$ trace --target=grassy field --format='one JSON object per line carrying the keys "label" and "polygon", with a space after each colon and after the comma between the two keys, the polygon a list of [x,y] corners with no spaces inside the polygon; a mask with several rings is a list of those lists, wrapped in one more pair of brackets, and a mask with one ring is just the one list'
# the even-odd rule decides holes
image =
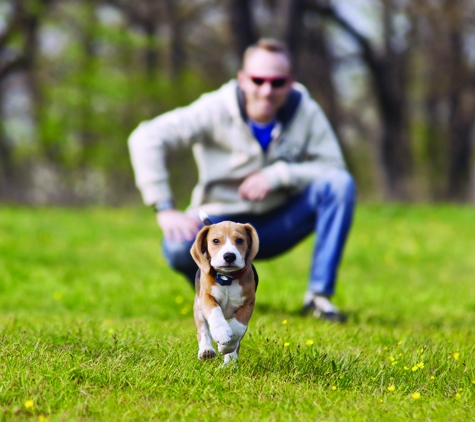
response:
{"label": "grassy field", "polygon": [[222,357],[208,362],[198,362],[192,308],[193,293],[187,283],[168,269],[160,253],[160,235],[149,209],[110,209],[0,208],[0,420],[68,421],[167,420],[340,421],[419,420],[462,421],[475,420],[475,238],[474,209],[466,207],[431,206],[360,205],[345,255],[335,302],[350,315],[346,325],[334,325],[298,315],[306,284],[312,238],[279,259],[256,263],[260,277],[256,310],[241,349],[239,367],[221,367]]}

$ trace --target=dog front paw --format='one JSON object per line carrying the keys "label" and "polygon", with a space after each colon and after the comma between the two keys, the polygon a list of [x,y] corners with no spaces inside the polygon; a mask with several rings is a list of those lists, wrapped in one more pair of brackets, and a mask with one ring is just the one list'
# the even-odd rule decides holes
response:
{"label": "dog front paw", "polygon": [[213,359],[217,355],[214,349],[210,348],[212,349],[209,349],[199,350],[198,354],[198,358],[201,360],[206,360]]}
{"label": "dog front paw", "polygon": [[220,353],[225,355],[230,354],[236,351],[237,347],[237,344],[234,342],[230,342],[225,344],[219,344],[218,342],[218,350]]}
{"label": "dog front paw", "polygon": [[232,331],[228,323],[224,322],[225,323],[212,327],[210,327],[211,334],[213,338],[218,345],[219,348],[219,346],[228,344],[231,341],[232,337]]}

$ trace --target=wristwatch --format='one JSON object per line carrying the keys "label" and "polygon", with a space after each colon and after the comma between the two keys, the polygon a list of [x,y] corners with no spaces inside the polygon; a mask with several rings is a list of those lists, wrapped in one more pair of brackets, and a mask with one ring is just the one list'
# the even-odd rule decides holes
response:
{"label": "wristwatch", "polygon": [[175,205],[173,201],[174,200],[166,200],[162,201],[158,201],[153,204],[152,205],[152,209],[157,213],[163,211],[174,209],[175,209]]}

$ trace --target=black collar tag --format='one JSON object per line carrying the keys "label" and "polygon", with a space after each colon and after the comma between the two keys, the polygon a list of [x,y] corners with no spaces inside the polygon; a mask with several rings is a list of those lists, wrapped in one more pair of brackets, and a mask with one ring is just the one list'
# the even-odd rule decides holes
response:
{"label": "black collar tag", "polygon": [[218,272],[216,275],[215,280],[217,283],[223,286],[227,286],[231,285],[233,280],[233,276],[224,274]]}

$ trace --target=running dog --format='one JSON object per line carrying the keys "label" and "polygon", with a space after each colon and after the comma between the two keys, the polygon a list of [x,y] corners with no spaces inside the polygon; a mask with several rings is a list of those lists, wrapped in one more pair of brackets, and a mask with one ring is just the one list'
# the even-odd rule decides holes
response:
{"label": "running dog", "polygon": [[194,318],[198,330],[197,335],[199,348],[198,358],[202,360],[215,358],[216,354],[212,344],[212,340],[216,341],[218,351],[224,355],[224,364],[228,365],[232,361],[237,361],[240,347],[240,342],[245,333],[254,308],[258,277],[252,262],[258,252],[259,240],[255,229],[249,224],[242,224],[225,221],[214,225],[205,214],[200,214],[204,226],[198,234],[190,252],[199,268],[195,280]]}

